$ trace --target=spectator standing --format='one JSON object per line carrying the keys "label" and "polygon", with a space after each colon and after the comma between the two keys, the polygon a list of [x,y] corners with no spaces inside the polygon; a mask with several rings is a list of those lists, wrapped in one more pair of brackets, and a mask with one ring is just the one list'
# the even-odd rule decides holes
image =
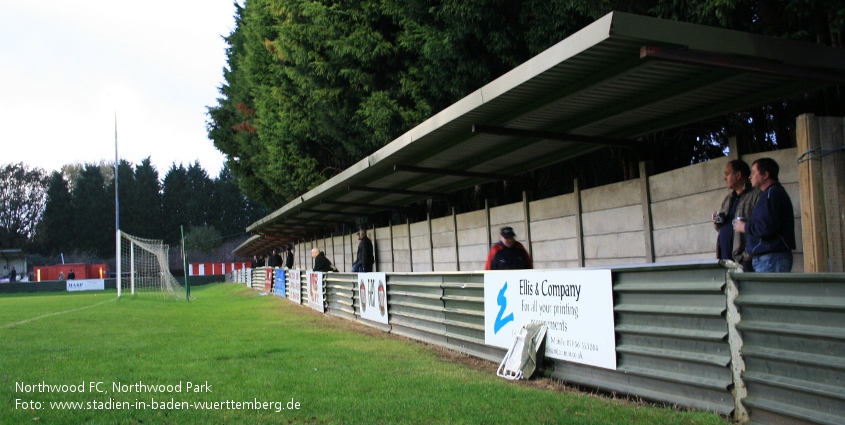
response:
{"label": "spectator standing", "polygon": [[75,277],[75,273],[73,269],[71,269],[68,274],[67,279],[70,280],[74,280],[76,276]]}
{"label": "spectator standing", "polygon": [[793,264],[793,256],[792,252],[796,247],[794,227],[794,214],[791,199],[778,180],[779,168],[778,164],[771,158],[760,158],[752,164],[750,178],[752,186],[761,191],[759,198],[747,223],[739,220],[734,220],[734,230],[746,233],[746,244],[748,253],[752,255],[752,262],[755,272],[790,272]]}
{"label": "spectator standing", "polygon": [[13,283],[16,281],[16,277],[17,273],[15,268],[14,265],[11,269],[9,276],[9,283]]}
{"label": "spectator standing", "polygon": [[272,253],[268,259],[268,266],[270,267],[277,268],[282,267],[283,264],[281,255],[279,255],[278,250],[274,249]]}
{"label": "spectator standing", "polygon": [[503,227],[500,231],[500,241],[494,245],[489,252],[485,268],[487,270],[504,270],[527,269],[533,269],[533,262],[529,254],[522,244],[515,240],[515,234],[512,227]]}
{"label": "spectator standing", "polygon": [[328,272],[335,271],[335,269],[331,262],[328,260],[324,253],[317,248],[312,248],[311,255],[314,260],[313,271]]}
{"label": "spectator standing", "polygon": [[744,271],[749,272],[753,271],[751,258],[746,249],[746,234],[735,231],[730,223],[738,217],[747,219],[751,217],[753,209],[761,192],[757,189],[753,188],[749,179],[750,171],[748,164],[738,159],[729,162],[725,167],[724,174],[724,180],[731,191],[724,199],[719,210],[713,214],[714,228],[718,231],[717,244],[717,259],[724,260],[731,260],[743,266]]}
{"label": "spectator standing", "polygon": [[286,254],[285,267],[289,269],[293,268],[294,262],[294,257],[293,253],[292,248],[289,244],[285,249],[286,249]]}
{"label": "spectator standing", "polygon": [[358,233],[359,245],[357,251],[356,259],[352,267],[352,273],[359,273],[372,272],[374,263],[374,250],[372,242],[367,236],[367,230],[362,228]]}

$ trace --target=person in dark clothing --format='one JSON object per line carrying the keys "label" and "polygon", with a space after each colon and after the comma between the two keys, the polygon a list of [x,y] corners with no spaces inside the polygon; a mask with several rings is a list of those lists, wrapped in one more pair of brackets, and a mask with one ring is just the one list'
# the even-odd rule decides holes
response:
{"label": "person in dark clothing", "polygon": [[374,258],[374,250],[372,242],[367,236],[367,231],[364,229],[360,229],[358,233],[359,244],[355,261],[352,267],[352,273],[358,273],[373,272]]}
{"label": "person in dark clothing", "polygon": [[724,179],[730,192],[723,201],[719,210],[713,214],[714,227],[718,233],[717,242],[717,259],[724,260],[731,260],[741,265],[746,272],[753,271],[751,258],[746,249],[746,234],[735,232],[731,223],[736,218],[747,220],[751,217],[754,206],[758,200],[761,191],[753,188],[749,179],[750,173],[749,165],[740,159],[729,161],[724,170]]}
{"label": "person in dark clothing", "polygon": [[336,270],[335,269],[332,264],[327,258],[324,253],[317,248],[314,248],[311,250],[311,254],[314,259],[313,271],[327,272]]}
{"label": "person in dark clothing", "polygon": [[753,187],[759,189],[761,193],[748,222],[734,221],[734,230],[746,233],[746,250],[753,256],[752,263],[755,272],[790,272],[793,264],[793,257],[792,250],[796,249],[794,213],[791,199],[778,180],[779,166],[772,158],[760,158],[752,164],[750,179]]}
{"label": "person in dark clothing", "polygon": [[286,254],[285,267],[289,269],[293,268],[294,262],[294,257],[291,246],[286,246]]}
{"label": "person in dark clothing", "polygon": [[9,283],[13,283],[16,281],[16,277],[17,273],[15,267],[12,267],[9,276]]}
{"label": "person in dark clothing", "polygon": [[533,262],[529,254],[522,244],[515,240],[515,233],[511,227],[503,227],[500,231],[500,241],[494,245],[489,252],[485,268],[487,270],[504,270],[533,269]]}
{"label": "person in dark clothing", "polygon": [[272,253],[268,259],[268,266],[274,268],[282,267],[282,259],[281,255],[278,254],[278,250],[274,249]]}
{"label": "person in dark clothing", "polygon": [[75,278],[75,274],[73,270],[74,269],[71,269],[68,274],[67,279],[70,280],[74,280]]}

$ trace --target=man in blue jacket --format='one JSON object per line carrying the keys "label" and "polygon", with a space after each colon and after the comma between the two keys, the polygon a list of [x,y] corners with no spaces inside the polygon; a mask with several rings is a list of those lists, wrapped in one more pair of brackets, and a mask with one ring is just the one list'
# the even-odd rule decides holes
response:
{"label": "man in blue jacket", "polygon": [[752,164],[750,178],[753,187],[759,189],[761,193],[750,218],[747,223],[739,220],[734,221],[734,231],[745,232],[747,252],[752,256],[752,263],[755,272],[790,272],[793,264],[793,256],[792,252],[796,247],[794,225],[794,215],[791,199],[778,180],[779,166],[772,158],[760,158]]}

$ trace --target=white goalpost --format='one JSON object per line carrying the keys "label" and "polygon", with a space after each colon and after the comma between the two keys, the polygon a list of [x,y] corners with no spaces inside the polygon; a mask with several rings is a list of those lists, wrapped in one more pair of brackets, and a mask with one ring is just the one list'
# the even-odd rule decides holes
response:
{"label": "white goalpost", "polygon": [[128,290],[130,294],[135,295],[141,293],[156,293],[177,298],[185,291],[170,272],[168,259],[169,245],[164,244],[162,240],[158,240],[139,238],[118,230],[119,244],[118,242],[117,286],[118,296]]}

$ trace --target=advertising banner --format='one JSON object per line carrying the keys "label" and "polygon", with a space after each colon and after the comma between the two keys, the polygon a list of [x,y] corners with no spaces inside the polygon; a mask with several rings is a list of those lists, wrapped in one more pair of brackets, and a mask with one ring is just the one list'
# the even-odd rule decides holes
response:
{"label": "advertising banner", "polygon": [[265,268],[264,288],[263,292],[267,293],[271,292],[273,280],[274,270],[273,268]]}
{"label": "advertising banner", "polygon": [[323,272],[306,271],[306,275],[308,290],[308,305],[312,308],[320,312],[324,312],[323,293]]}
{"label": "advertising banner", "polygon": [[290,269],[287,273],[288,276],[287,283],[289,287],[289,300],[297,304],[301,304],[302,300],[301,293],[301,274],[299,270]]}
{"label": "advertising banner", "polygon": [[615,370],[616,362],[612,283],[610,270],[554,270],[544,271],[525,270],[521,271],[495,272],[485,273],[484,284],[485,314],[485,344],[509,349],[521,327],[530,322],[541,322],[547,325],[546,348],[545,353],[547,357]]}
{"label": "advertising banner", "polygon": [[284,298],[286,297],[286,289],[285,280],[286,274],[285,270],[281,269],[277,269],[275,272],[274,295]]}
{"label": "advertising banner", "polygon": [[359,273],[357,288],[359,293],[361,318],[384,324],[388,324],[388,313],[387,296],[386,273]]}
{"label": "advertising banner", "polygon": [[104,279],[83,279],[79,280],[70,280],[66,281],[66,291],[80,291],[101,290],[105,289],[104,283]]}

